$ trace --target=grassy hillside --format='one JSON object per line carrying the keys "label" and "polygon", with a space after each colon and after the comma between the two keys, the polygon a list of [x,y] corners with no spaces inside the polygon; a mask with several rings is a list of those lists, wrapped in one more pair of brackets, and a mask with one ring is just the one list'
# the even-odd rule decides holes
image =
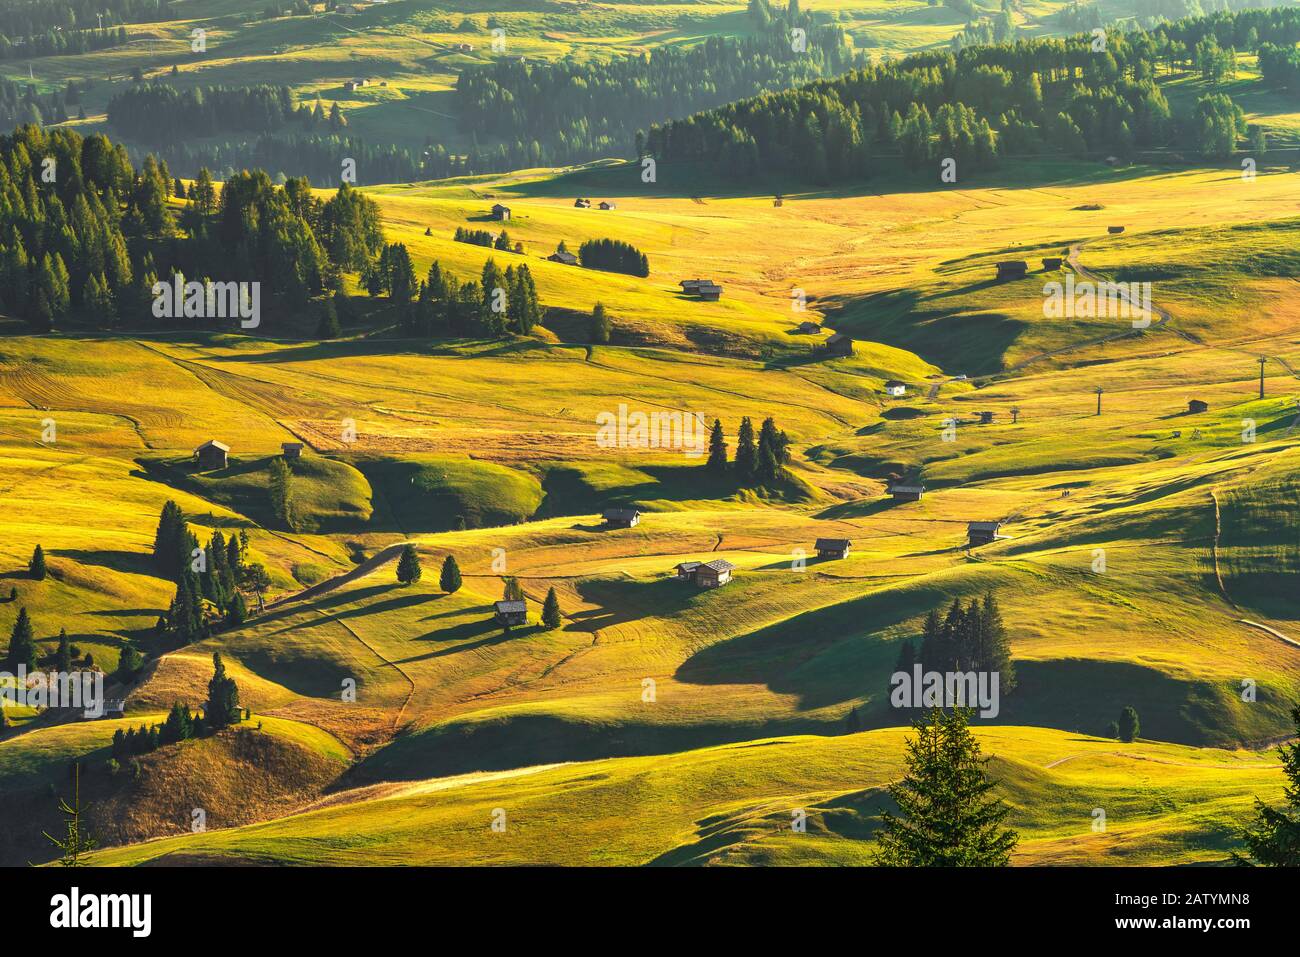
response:
{"label": "grassy hillside", "polygon": [[[466,776],[346,793],[320,809],[279,821],[99,853],[94,863],[114,865],[175,862],[331,864],[729,864],[869,864],[874,815],[891,803],[884,788],[900,770],[900,730],[846,736],[768,739],[650,759],[625,759]],[[1131,745],[1034,729],[1008,728],[981,734],[981,745],[996,756],[989,768],[1022,836],[1015,863],[1138,864],[1174,859],[1187,862],[1222,861],[1234,839],[1233,824],[1255,793],[1276,794],[1281,776],[1269,758],[1237,752],[1203,751],[1142,743]],[[807,833],[795,833],[791,826],[796,809],[807,813]],[[1097,806],[1106,811],[1106,829],[1097,833],[1092,826]],[[494,814],[505,822],[504,832],[491,830]]]}

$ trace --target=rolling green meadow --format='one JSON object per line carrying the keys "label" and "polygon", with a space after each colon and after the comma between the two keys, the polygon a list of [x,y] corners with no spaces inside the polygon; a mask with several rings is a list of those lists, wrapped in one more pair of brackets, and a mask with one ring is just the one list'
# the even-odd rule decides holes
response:
{"label": "rolling green meadow", "polygon": [[[320,337],[312,315],[267,310],[258,330],[129,325],[38,332],[0,309],[0,638],[27,608],[41,655],[53,654],[62,628],[125,702],[125,715],[98,722],[13,707],[0,737],[0,864],[45,863],[69,764],[80,761],[100,843],[93,865],[870,865],[913,715],[889,703],[890,674],[929,612],[995,593],[1005,620],[1018,682],[995,717],[972,722],[1018,840],[1013,865],[1226,864],[1259,800],[1279,804],[1285,781],[1275,745],[1296,734],[1289,712],[1300,702],[1300,169],[1285,148],[1245,178],[1236,160],[1016,158],[950,185],[886,170],[857,185],[811,186],[768,175],[740,181],[699,164],[662,163],[652,184],[626,159],[361,188],[421,278],[433,262],[462,279],[526,262],[547,314],[528,336],[413,338],[351,272],[342,280],[351,307],[338,337]],[[129,25],[130,44],[79,55],[0,60],[0,74],[47,89],[90,76],[80,133],[105,130],[104,106],[132,73],[179,69],[178,85],[285,83],[298,99],[340,103],[355,134],[380,143],[467,145],[450,111],[456,74],[502,23],[515,55],[596,60],[747,31],[743,3],[420,2],[265,18],[260,0],[175,0],[175,20]],[[246,561],[266,568],[265,608],[178,649],[156,629],[177,591],[152,560],[159,513],[172,500],[198,539],[246,537]],[[598,423],[621,408],[718,420],[733,450],[742,419],[773,419],[791,443],[780,486],[743,488],[688,449],[603,442]],[[950,8],[905,0],[825,0],[812,5],[875,59],[944,47],[967,20]],[[162,721],[174,702],[203,706],[218,651],[250,714],[233,729],[158,749],[126,767],[108,765],[114,731]],[[1150,284],[1155,320],[1044,314],[1044,285],[1093,278]],[[608,236],[648,255],[646,277],[549,262],[553,250]],[[1285,147],[1300,129],[1294,97],[1255,97],[1251,117]],[[454,241],[457,227],[479,228],[495,202],[509,205],[511,251]],[[286,442],[305,446],[289,467],[295,522],[276,515],[271,468]],[[677,563],[717,559],[736,566],[727,587],[703,589],[675,577]],[[528,624],[503,629],[492,616],[508,577],[523,589]],[[1015,5],[1025,36],[1056,36],[1054,0]],[[192,453],[209,439],[231,448],[225,468],[199,468]],[[724,286],[718,302],[684,296],[678,282],[702,276]],[[1142,717],[1138,740],[1118,742],[1108,728],[1131,705]],[[408,585],[394,575],[402,545],[414,546],[424,574]],[[1001,522],[997,541],[968,548],[968,522]],[[634,528],[606,528],[600,513],[615,506],[641,510]],[[588,317],[599,302],[610,316],[609,342],[591,342]],[[210,55],[182,60],[193,26],[208,29]],[[850,538],[848,558],[818,559],[815,541]],[[340,83],[356,74],[384,77],[388,85],[346,93]],[[924,483],[921,501],[892,500],[892,483]],[[134,679],[116,676],[128,647],[146,659]],[[1026,275],[997,282],[996,263],[1024,259]],[[561,624],[543,627],[541,605],[553,588]],[[464,582],[451,592],[438,579],[450,555]],[[825,349],[832,332],[857,340],[847,357]],[[208,808],[208,830],[192,834],[188,809]],[[37,543],[48,561],[42,581],[27,572]],[[578,195],[614,202],[611,210],[574,207]],[[1243,56],[1239,82],[1259,79]]]}

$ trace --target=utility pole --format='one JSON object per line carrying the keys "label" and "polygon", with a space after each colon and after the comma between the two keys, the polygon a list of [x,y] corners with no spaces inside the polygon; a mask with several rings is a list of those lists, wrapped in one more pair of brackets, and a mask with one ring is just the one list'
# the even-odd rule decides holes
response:
{"label": "utility pole", "polygon": [[1095,390],[1097,397],[1096,415],[1100,417],[1102,410],[1102,400],[1103,388],[1099,386]]}
{"label": "utility pole", "polygon": [[1260,367],[1259,392],[1259,397],[1261,400],[1265,398],[1265,366],[1267,362],[1267,356],[1261,356],[1258,360]]}

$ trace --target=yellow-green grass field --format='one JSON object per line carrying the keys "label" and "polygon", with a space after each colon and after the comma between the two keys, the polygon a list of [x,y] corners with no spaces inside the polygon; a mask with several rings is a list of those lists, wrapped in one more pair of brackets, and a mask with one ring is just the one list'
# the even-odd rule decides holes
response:
{"label": "yellow-green grass field", "polygon": [[[886,787],[901,771],[902,730],[895,729],[834,737],[782,737],[666,755],[536,767],[345,792],[314,810],[270,822],[205,834],[164,839],[94,854],[94,864],[193,863],[359,864],[385,865],[510,864],[611,865],[870,864],[878,810],[891,806]],[[1013,727],[980,732],[981,746],[995,757],[988,768],[1013,811],[1009,821],[1020,832],[1015,864],[1138,864],[1224,861],[1236,842],[1235,828],[1256,795],[1274,799],[1282,777],[1273,756],[1145,743],[1126,744],[1059,732]],[[806,834],[791,828],[799,811],[806,815]],[[1105,811],[1104,830],[1094,828],[1097,807]]]}
{"label": "yellow-green grass field", "polygon": [[[1287,296],[1296,173],[1264,169],[1253,183],[1217,170],[1108,169],[1076,163],[1027,166],[1021,187],[981,181],[946,190],[883,181],[864,191],[768,196],[674,185],[671,168],[645,193],[628,166],[375,188],[390,240],[408,243],[421,273],[433,259],[468,278],[494,253],[450,238],[504,197],[550,317],[536,336],[496,342],[412,341],[371,325],[351,325],[339,342],[305,341],[268,314],[261,339],[226,334],[8,335],[0,349],[0,632],[27,606],[45,653],[62,627],[109,672],[125,642],[158,653],[149,630],[173,594],[149,558],[161,504],[175,499],[200,538],[243,532],[272,577],[271,607],[244,627],[153,659],[127,694],[129,721],[153,720],[175,701],[202,702],[215,649],[225,656],[246,707],[338,741],[350,769],[343,782],[315,765],[275,808],[205,836],[104,851],[103,863],[190,858],[309,862],[865,863],[881,788],[898,772],[904,718],[885,701],[898,650],[932,608],[996,591],[1006,617],[1020,685],[979,729],[1023,836],[1018,863],[1222,861],[1256,794],[1272,801],[1281,781],[1267,744],[1288,734],[1300,663],[1296,489],[1296,314]],[[680,449],[601,444],[596,421],[620,407],[719,418],[733,447],[740,419],[773,417],[792,440],[788,482],[770,494],[741,489]],[[1147,279],[1169,318],[1150,327],[1042,316],[1043,275],[990,283],[996,260],[1057,255],[1077,245],[1076,267],[1115,279]],[[104,739],[32,716],[0,744],[42,758],[47,775],[77,756],[101,773]],[[557,241],[623,237],[648,252],[652,274],[644,280],[544,262]],[[265,468],[288,440],[308,443],[293,480],[308,524],[294,532],[270,518]],[[790,329],[808,317],[863,338],[852,358],[828,359]],[[678,561],[729,559],[737,580],[712,592],[672,579]],[[508,574],[529,599],[530,624],[506,633],[490,617]],[[588,347],[577,318],[599,300],[611,310],[615,342]],[[1145,742],[1130,746],[1097,738],[1128,704],[1139,708]],[[197,473],[188,455],[210,437],[233,446],[229,470]],[[390,545],[414,542],[425,572],[417,585],[396,584]],[[682,299],[675,281],[701,274],[725,283],[722,303]],[[635,529],[602,529],[598,512],[612,502],[644,509]],[[966,551],[966,523],[998,519],[1006,539]],[[823,562],[811,554],[817,537],[851,537],[850,558]],[[899,476],[928,486],[921,502],[895,503],[883,491]],[[444,556],[456,556],[465,585],[448,596],[437,585]],[[140,817],[121,841],[174,833],[171,822]],[[520,825],[493,846],[488,813],[501,805]],[[37,583],[24,570],[37,542],[48,553],[50,577]],[[563,625],[539,628],[541,600],[555,587]],[[573,194],[618,199],[616,211],[572,209]],[[788,832],[792,807],[810,809],[810,835]],[[162,781],[182,767],[161,751],[150,757]],[[1107,808],[1108,832],[1091,832],[1092,808]],[[1267,355],[1265,399],[1257,398],[1258,355]],[[807,291],[808,312],[791,311],[791,289]],[[320,798],[320,809],[256,824]],[[904,398],[883,395],[888,377],[908,384]],[[844,736],[852,708],[866,733]]]}

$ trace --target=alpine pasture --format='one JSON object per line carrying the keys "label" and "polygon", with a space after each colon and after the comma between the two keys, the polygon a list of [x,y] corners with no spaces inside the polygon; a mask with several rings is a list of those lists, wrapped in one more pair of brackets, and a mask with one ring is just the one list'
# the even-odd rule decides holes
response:
{"label": "alpine pasture", "polygon": [[[1285,778],[1272,745],[1295,734],[1289,713],[1300,697],[1296,462],[1300,449],[1300,313],[1295,304],[1300,177],[1287,150],[1248,177],[1234,160],[1015,158],[953,184],[888,170],[854,186],[823,187],[665,162],[649,182],[625,159],[362,188],[378,207],[386,242],[403,244],[419,277],[434,263],[463,280],[526,263],[546,315],[528,336],[413,338],[353,273],[342,280],[349,312],[337,337],[317,335],[314,316],[269,310],[255,331],[141,325],[35,333],[16,317],[0,315],[0,626],[6,637],[26,608],[42,657],[54,654],[62,628],[126,707],[105,721],[14,707],[0,736],[0,863],[44,862],[69,764],[82,764],[102,840],[93,864],[869,864],[913,713],[890,704],[890,676],[929,612],[995,593],[1007,626],[1018,684],[974,730],[1020,839],[1013,864],[1223,864],[1259,799],[1279,802]],[[449,109],[457,64],[484,55],[487,17],[394,2],[356,14],[244,19],[246,2],[176,2],[183,19],[133,25],[127,46],[32,62],[37,85],[105,72],[72,128],[102,130],[107,100],[136,67],[161,73],[202,24],[215,53],[179,67],[177,84],[287,83],[299,100],[339,101],[359,136],[416,146],[427,132],[466,147]],[[501,12],[515,54],[583,59],[746,33],[744,4],[558,4]],[[217,532],[267,573],[241,619],[179,649],[160,641],[158,624],[178,591],[153,562],[161,512],[172,501],[202,546]],[[893,54],[945,44],[966,22],[946,6],[842,0],[821,5],[864,51]],[[207,702],[216,652],[239,689],[239,726],[117,762],[113,735]],[[780,482],[749,488],[707,466],[707,428],[718,420],[733,455],[742,421],[772,419],[790,442]],[[1050,315],[1046,287],[1093,278],[1151,284],[1151,316]],[[550,261],[556,250],[610,237],[632,244],[650,260],[646,277]],[[699,446],[602,433],[600,423],[633,413],[704,425]],[[456,229],[482,229],[496,203],[510,207],[507,250],[455,241]],[[1294,113],[1262,96],[1252,117],[1282,144],[1295,142]],[[701,588],[676,566],[722,560],[735,567],[729,584]],[[1030,3],[1015,12],[1027,35],[1048,34],[1059,4]],[[518,586],[528,623],[503,627],[494,604]],[[1131,705],[1142,716],[1138,741],[1117,741],[1109,726]],[[286,442],[303,448],[287,465],[292,518],[274,491]],[[214,439],[229,450],[218,467],[198,467],[194,451]],[[817,558],[817,539],[851,539],[845,559]],[[998,538],[970,548],[970,522],[998,522]],[[406,545],[420,557],[419,581],[396,580]],[[717,302],[683,292],[688,278],[720,284]],[[609,341],[591,341],[597,304],[609,315]],[[639,510],[630,528],[602,520],[613,507]],[[346,78],[373,73],[387,84],[347,92]],[[124,654],[147,656],[136,676],[117,675]],[[553,589],[561,623],[544,627],[541,610]],[[1022,260],[1026,274],[999,281],[997,263]],[[895,485],[925,486],[919,501],[890,498]],[[27,571],[38,543],[49,567],[44,579]],[[848,356],[826,348],[834,333],[856,340]],[[207,831],[191,831],[194,806],[209,808]],[[444,587],[449,556],[461,585]]]}

